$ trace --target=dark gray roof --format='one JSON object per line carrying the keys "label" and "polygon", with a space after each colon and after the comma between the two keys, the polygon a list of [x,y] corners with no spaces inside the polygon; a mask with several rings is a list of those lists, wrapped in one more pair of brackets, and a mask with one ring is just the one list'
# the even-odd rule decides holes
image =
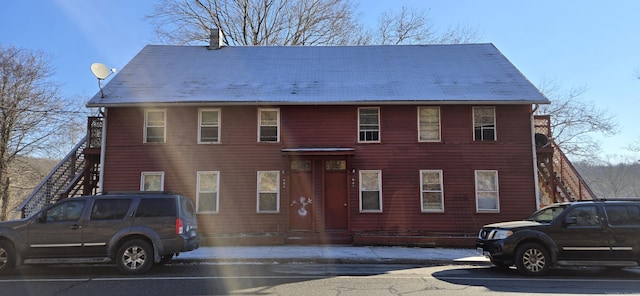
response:
{"label": "dark gray roof", "polygon": [[99,92],[87,103],[89,107],[147,104],[326,104],[526,104],[549,102],[493,44],[464,44],[458,45],[350,46],[274,46],[226,47],[211,50],[204,46],[183,46],[147,45],[103,87],[104,99]]}

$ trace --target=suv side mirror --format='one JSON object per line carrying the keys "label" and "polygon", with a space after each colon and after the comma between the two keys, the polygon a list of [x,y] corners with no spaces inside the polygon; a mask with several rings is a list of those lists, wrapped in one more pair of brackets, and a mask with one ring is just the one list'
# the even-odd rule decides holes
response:
{"label": "suv side mirror", "polygon": [[40,212],[37,217],[36,220],[39,223],[44,223],[46,222],[46,218],[44,217],[46,217],[44,212]]}
{"label": "suv side mirror", "polygon": [[563,227],[564,226],[572,225],[577,223],[577,217],[573,216],[569,217],[566,217],[563,223]]}

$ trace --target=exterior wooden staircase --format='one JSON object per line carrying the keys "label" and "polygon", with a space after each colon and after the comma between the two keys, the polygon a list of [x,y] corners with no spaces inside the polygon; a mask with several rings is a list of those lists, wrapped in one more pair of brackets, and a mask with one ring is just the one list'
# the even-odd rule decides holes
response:
{"label": "exterior wooden staircase", "polygon": [[31,216],[43,208],[63,198],[74,197],[84,195],[88,195],[97,193],[99,177],[103,117],[88,117],[88,133],[73,149],[49,174],[34,190],[16,210],[18,218],[23,218]]}
{"label": "exterior wooden staircase", "polygon": [[598,199],[585,181],[560,148],[556,145],[552,139],[549,115],[537,115],[534,118],[537,163],[540,193],[540,207],[545,206],[553,203],[578,200],[587,200]]}

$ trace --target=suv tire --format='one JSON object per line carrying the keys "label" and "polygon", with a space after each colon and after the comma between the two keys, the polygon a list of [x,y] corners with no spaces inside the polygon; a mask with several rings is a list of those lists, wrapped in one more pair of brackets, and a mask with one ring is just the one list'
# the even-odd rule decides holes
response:
{"label": "suv tire", "polygon": [[537,243],[526,243],[517,249],[515,260],[515,264],[519,272],[526,275],[542,275],[548,272],[551,262],[549,253],[544,247]]}
{"label": "suv tire", "polygon": [[118,250],[116,256],[116,261],[118,268],[121,273],[130,275],[135,274],[141,274],[150,269],[153,264],[154,259],[153,250],[149,243],[140,239],[135,239],[125,242]]}
{"label": "suv tire", "polygon": [[0,240],[0,274],[6,274],[12,271],[15,265],[16,260],[16,256],[15,252],[11,243],[5,240]]}

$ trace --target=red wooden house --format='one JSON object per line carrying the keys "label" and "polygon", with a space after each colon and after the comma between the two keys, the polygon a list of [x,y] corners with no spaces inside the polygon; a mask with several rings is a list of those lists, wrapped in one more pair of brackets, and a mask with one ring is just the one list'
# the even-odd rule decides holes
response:
{"label": "red wooden house", "polygon": [[197,206],[201,234],[208,240],[217,244],[330,243],[445,245],[471,244],[482,224],[522,218],[540,206],[533,112],[536,104],[550,103],[492,44],[317,47],[230,47],[213,45],[209,46],[146,46],[88,102],[88,106],[101,108],[103,115],[98,130],[102,143],[86,147],[84,156],[100,157],[93,182],[99,192],[148,190],[177,192],[192,198]]}

